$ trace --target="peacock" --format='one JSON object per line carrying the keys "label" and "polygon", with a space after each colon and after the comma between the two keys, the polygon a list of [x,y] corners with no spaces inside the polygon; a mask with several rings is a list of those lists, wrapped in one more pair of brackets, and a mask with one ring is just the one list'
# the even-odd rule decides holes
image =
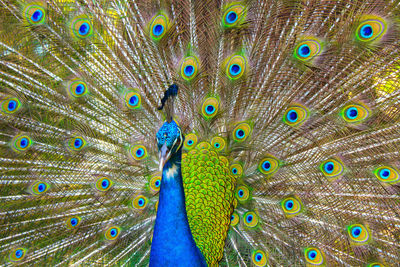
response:
{"label": "peacock", "polygon": [[400,2],[396,0],[155,0],[2,0],[0,4],[0,266],[308,266],[360,266],[367,267],[400,266],[400,89]]}

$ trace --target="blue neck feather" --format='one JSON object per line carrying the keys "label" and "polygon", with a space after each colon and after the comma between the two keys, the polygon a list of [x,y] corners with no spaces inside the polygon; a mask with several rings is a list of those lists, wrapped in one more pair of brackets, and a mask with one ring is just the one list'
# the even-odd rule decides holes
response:
{"label": "blue neck feather", "polygon": [[185,204],[185,196],[182,182],[181,165],[181,157],[182,153],[180,149],[164,166],[162,176],[157,215],[154,230],[150,256],[150,267],[166,266],[188,266],[192,267],[201,266],[207,266],[206,262],[202,254],[196,245],[191,232],[188,221]]}

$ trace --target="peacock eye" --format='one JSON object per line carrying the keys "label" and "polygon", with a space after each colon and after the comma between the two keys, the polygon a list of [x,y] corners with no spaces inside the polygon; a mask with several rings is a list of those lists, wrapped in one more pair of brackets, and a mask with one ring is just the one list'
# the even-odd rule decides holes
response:
{"label": "peacock eye", "polygon": [[253,228],[257,226],[259,221],[258,217],[256,213],[252,211],[249,211],[245,213],[243,217],[244,221],[244,224],[248,227]]}
{"label": "peacock eye", "polygon": [[119,227],[113,226],[107,229],[105,233],[105,237],[106,239],[111,241],[116,239],[119,236],[120,232],[121,231]]}
{"label": "peacock eye", "polygon": [[297,44],[294,54],[295,58],[301,61],[305,62],[309,61],[320,54],[322,50],[322,46],[320,42],[317,40],[311,39],[309,40],[304,40]]}
{"label": "peacock eye", "polygon": [[266,266],[267,262],[267,257],[264,251],[260,250],[254,250],[252,254],[252,259],[253,263],[257,266],[262,266],[260,267]]}
{"label": "peacock eye", "polygon": [[31,5],[27,5],[24,12],[26,20],[27,20],[29,24],[34,25],[40,25],[44,23],[46,14],[44,7],[38,5],[32,4]]}
{"label": "peacock eye", "polygon": [[233,164],[230,166],[230,170],[233,175],[237,177],[240,177],[243,173],[243,169],[241,165],[236,163],[237,164]]}
{"label": "peacock eye", "polygon": [[142,145],[133,145],[130,149],[130,154],[133,159],[137,161],[141,160],[147,157],[147,152],[146,148]]}
{"label": "peacock eye", "polygon": [[198,71],[199,66],[197,57],[192,56],[191,56],[184,58],[184,59],[181,65],[181,75],[185,80],[189,81],[195,77]]}
{"label": "peacock eye", "polygon": [[332,158],[333,159],[329,159],[321,163],[320,168],[320,169],[325,176],[329,179],[336,178],[340,177],[343,173],[344,171],[344,166],[342,162],[338,159]]}
{"label": "peacock eye", "polygon": [[74,98],[78,98],[82,97],[88,93],[88,88],[86,83],[80,80],[75,80],[71,82],[69,86],[69,95],[73,97]]}
{"label": "peacock eye", "polygon": [[67,143],[68,144],[68,148],[72,151],[79,151],[83,149],[86,145],[87,144],[85,139],[83,137],[79,136],[75,136],[75,137],[70,138]]}
{"label": "peacock eye", "polygon": [[299,214],[302,210],[302,205],[300,201],[297,197],[287,197],[281,201],[281,207],[286,216],[290,218],[291,217],[293,217]]}
{"label": "peacock eye", "polygon": [[302,125],[307,120],[308,116],[309,113],[307,108],[302,105],[298,104],[297,104],[290,106],[285,112],[283,119],[284,123],[285,123],[290,126],[294,127],[298,127]]}
{"label": "peacock eye", "polygon": [[233,212],[231,216],[231,226],[233,226],[233,227],[237,225],[239,223],[240,219],[239,215],[235,212]]}
{"label": "peacock eye", "polygon": [[133,208],[139,210],[143,210],[146,206],[148,202],[148,199],[144,196],[142,195],[138,195],[133,199],[132,204]]}
{"label": "peacock eye", "polygon": [[236,56],[233,56],[227,60],[226,71],[226,73],[229,79],[234,80],[238,79],[245,73],[247,66],[247,61],[244,57],[239,55],[234,55]]}
{"label": "peacock eye", "polygon": [[231,28],[237,26],[244,21],[246,16],[245,7],[241,5],[232,5],[224,12],[223,19],[222,23],[225,28]]}
{"label": "peacock eye", "polygon": [[168,18],[165,14],[161,14],[159,15],[154,17],[150,23],[150,36],[151,36],[153,40],[157,41],[161,39],[165,34],[167,32],[168,26]]}
{"label": "peacock eye", "polygon": [[161,180],[161,176],[153,176],[150,181],[150,187],[153,192],[156,193],[160,190]]}
{"label": "peacock eye", "polygon": [[113,184],[112,180],[106,177],[100,177],[96,182],[95,186],[97,190],[104,192],[109,190]]}
{"label": "peacock eye", "polygon": [[66,227],[69,229],[72,229],[78,227],[81,221],[81,218],[78,216],[72,216],[67,219],[65,223],[66,223]]}
{"label": "peacock eye", "polygon": [[341,116],[346,122],[356,124],[360,123],[365,120],[369,116],[369,112],[368,108],[363,105],[359,104],[351,104],[343,108],[340,114]]}
{"label": "peacock eye", "polygon": [[11,98],[7,98],[0,103],[1,107],[1,113],[6,114],[12,114],[18,111],[21,106],[21,103],[17,98],[13,97],[9,97]]}
{"label": "peacock eye", "polygon": [[197,141],[197,136],[193,133],[186,135],[185,137],[184,148],[188,150],[189,150],[193,148],[197,145],[198,139]]}
{"label": "peacock eye", "polygon": [[383,37],[383,36],[387,31],[388,26],[386,21],[383,19],[377,16],[369,16],[371,17],[366,17],[358,26],[356,30],[356,37],[358,41],[365,42],[370,42],[378,40]]}
{"label": "peacock eye", "polygon": [[250,125],[244,122],[240,122],[242,123],[238,123],[234,129],[232,134],[233,139],[237,142],[242,142],[246,140],[249,136],[251,133],[251,129]]}
{"label": "peacock eye", "polygon": [[136,109],[140,108],[141,104],[141,97],[138,91],[139,90],[131,90],[126,93],[124,98],[126,107],[130,109]]}
{"label": "peacock eye", "polygon": [[18,136],[14,137],[11,143],[12,143],[12,149],[17,152],[23,152],[27,150],[32,144],[32,141],[29,136],[23,135],[16,135]]}
{"label": "peacock eye", "polygon": [[91,20],[85,17],[81,16],[79,16],[72,20],[71,27],[72,35],[80,39],[84,39],[92,35],[93,33],[93,28]]}
{"label": "peacock eye", "polygon": [[374,172],[375,176],[381,181],[390,184],[395,184],[399,182],[400,182],[400,175],[398,170],[393,167],[387,166],[383,166],[375,169]]}
{"label": "peacock eye", "polygon": [[322,265],[324,262],[324,257],[320,250],[319,249],[314,247],[309,247],[311,248],[306,248],[304,251],[304,255],[306,260],[309,264],[316,265]]}
{"label": "peacock eye", "polygon": [[214,117],[217,115],[219,106],[219,102],[217,98],[213,97],[209,97],[203,102],[202,109],[202,115],[203,115],[205,119],[210,119]]}
{"label": "peacock eye", "polygon": [[275,173],[278,170],[279,166],[279,161],[275,158],[271,156],[268,156],[260,161],[258,168],[260,172],[267,175],[271,175]]}
{"label": "peacock eye", "polygon": [[242,185],[240,187],[239,185],[237,189],[236,190],[236,197],[239,201],[240,202],[245,202],[249,199],[250,195],[250,191],[249,190],[246,186]]}
{"label": "peacock eye", "polygon": [[370,234],[368,230],[364,225],[360,224],[355,224],[348,226],[347,230],[350,238],[351,240],[352,241],[358,244],[364,244],[368,242],[370,238]]}
{"label": "peacock eye", "polygon": [[49,186],[47,183],[39,181],[33,184],[30,189],[31,193],[33,193],[35,195],[40,195],[44,193],[48,190]]}
{"label": "peacock eye", "polygon": [[10,251],[9,257],[10,261],[15,262],[21,261],[25,256],[26,254],[26,249],[24,248],[17,248]]}

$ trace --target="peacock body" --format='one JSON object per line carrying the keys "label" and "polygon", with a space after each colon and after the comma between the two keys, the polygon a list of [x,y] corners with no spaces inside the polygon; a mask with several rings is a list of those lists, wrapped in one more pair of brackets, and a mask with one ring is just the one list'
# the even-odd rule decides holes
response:
{"label": "peacock body", "polygon": [[315,0],[171,1],[5,0],[0,3],[0,265],[45,266],[334,266],[400,266],[400,165],[399,161],[400,105],[399,77],[400,55],[400,2],[396,0],[342,1]]}

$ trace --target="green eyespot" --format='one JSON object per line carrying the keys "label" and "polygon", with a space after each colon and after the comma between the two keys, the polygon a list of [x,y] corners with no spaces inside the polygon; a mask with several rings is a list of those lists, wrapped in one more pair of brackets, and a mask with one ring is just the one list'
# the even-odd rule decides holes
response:
{"label": "green eyespot", "polygon": [[143,159],[147,157],[147,152],[146,148],[142,145],[133,145],[130,149],[130,154],[134,160],[138,161]]}
{"label": "green eyespot", "polygon": [[159,14],[152,19],[150,23],[150,36],[151,36],[153,40],[158,41],[162,39],[168,30],[169,26],[169,20],[167,15],[165,14]]}
{"label": "green eyespot", "polygon": [[71,29],[72,35],[79,39],[85,39],[89,37],[93,34],[93,28],[92,21],[85,16],[78,16],[72,20],[71,27]]}
{"label": "green eyespot", "polygon": [[288,197],[282,200],[280,204],[283,211],[286,217],[290,218],[298,215],[302,212],[303,206],[302,208],[302,204],[299,198],[295,196],[290,196],[292,197]]}
{"label": "green eyespot", "polygon": [[9,260],[12,262],[17,262],[23,260],[26,254],[27,250],[24,248],[20,247],[12,250],[11,251],[9,255]]}
{"label": "green eyespot", "polygon": [[320,266],[324,264],[325,262],[324,255],[321,251],[321,250],[315,247],[309,247],[304,250],[304,255],[307,263],[311,265],[315,265]]}
{"label": "green eyespot", "polygon": [[238,224],[240,220],[240,219],[239,215],[235,212],[233,212],[231,216],[231,226],[233,227],[237,225],[238,225]]}
{"label": "green eyespot", "polygon": [[369,242],[371,237],[370,236],[369,230],[363,225],[361,224],[354,224],[347,227],[347,231],[350,238],[354,245],[361,245],[365,244]]}
{"label": "green eyespot", "polygon": [[339,159],[335,158],[331,158],[321,163],[320,168],[320,169],[325,176],[326,177],[331,180],[331,179],[335,179],[338,178],[343,175],[344,171],[344,166],[342,162]]}
{"label": "green eyespot", "polygon": [[229,79],[234,80],[238,79],[244,75],[242,74],[245,74],[247,70],[247,59],[240,55],[234,55],[227,59],[226,68],[226,75],[227,75]]}
{"label": "green eyespot", "polygon": [[214,117],[217,115],[219,106],[219,100],[213,97],[209,97],[203,102],[202,109],[202,115],[203,115],[205,119],[210,119]]}
{"label": "green eyespot", "polygon": [[309,113],[308,109],[304,106],[299,104],[292,104],[285,112],[283,118],[283,122],[288,125],[294,127],[298,127],[304,124],[308,118],[309,114]]}
{"label": "green eyespot", "polygon": [[189,134],[185,136],[184,147],[185,149],[189,150],[195,147],[196,147],[198,141],[197,137],[194,133],[190,133],[192,134]]}
{"label": "green eyespot", "polygon": [[113,227],[109,227],[106,231],[105,234],[105,238],[110,241],[112,241],[118,238],[119,235],[121,230],[120,228],[116,226],[111,226]]}
{"label": "green eyespot", "polygon": [[30,187],[30,192],[35,195],[39,195],[43,194],[49,189],[49,185],[47,183],[40,181],[36,182]]}
{"label": "green eyespot", "polygon": [[365,106],[361,104],[353,104],[345,106],[341,111],[340,114],[341,116],[346,122],[354,124],[358,124],[368,118],[370,112],[368,108]]}
{"label": "green eyespot", "polygon": [[85,147],[87,143],[85,139],[81,136],[75,136],[71,138],[67,141],[67,144],[68,148],[72,151],[79,151],[83,149]]}
{"label": "green eyespot", "polygon": [[46,19],[46,12],[44,7],[37,4],[30,4],[26,6],[24,10],[24,15],[27,22],[31,25],[40,25],[44,23]]}
{"label": "green eyespot", "polygon": [[181,77],[188,81],[192,80],[196,75],[197,75],[199,67],[199,62],[197,58],[193,56],[189,56],[189,57],[184,58],[181,65]]}
{"label": "green eyespot", "polygon": [[261,267],[266,266],[267,262],[267,257],[265,252],[261,250],[256,250],[252,252],[252,262],[257,266]]}
{"label": "green eyespot", "polygon": [[386,21],[382,18],[377,16],[369,15],[363,17],[355,32],[356,38],[358,41],[367,43],[370,42],[374,42],[379,40],[384,36],[388,29],[388,25]]}
{"label": "green eyespot", "polygon": [[81,218],[78,216],[72,216],[68,218],[67,219],[65,222],[67,228],[69,229],[73,229],[78,227],[81,222]]}
{"label": "green eyespot", "polygon": [[222,23],[225,28],[231,28],[237,26],[238,26],[244,22],[246,18],[246,9],[243,5],[234,3],[229,6],[226,9],[223,15]]}
{"label": "green eyespot", "polygon": [[154,193],[155,193],[159,192],[161,185],[161,176],[156,175],[158,176],[153,176],[150,181],[150,187],[153,192]]}
{"label": "green eyespot", "polygon": [[250,197],[250,192],[248,188],[246,186],[242,185],[240,186],[238,186],[236,190],[236,194],[235,195],[238,200],[238,201],[243,203],[247,201]]}
{"label": "green eyespot", "polygon": [[133,208],[138,210],[142,210],[147,206],[148,200],[145,196],[141,195],[138,195],[133,199],[132,204]]}
{"label": "green eyespot", "polygon": [[106,177],[102,177],[98,179],[95,184],[96,189],[102,192],[106,192],[107,191],[111,188],[113,184],[112,180]]}
{"label": "green eyespot", "polygon": [[252,228],[256,227],[258,225],[259,221],[258,215],[255,212],[251,211],[247,211],[243,216],[244,223],[246,227]]}
{"label": "green eyespot", "polygon": [[322,44],[318,39],[311,37],[309,38],[304,40],[298,43],[295,48],[294,53],[294,57],[298,60],[304,62],[309,62],[316,57],[322,53],[322,48],[323,48]]}
{"label": "green eyespot", "polygon": [[1,108],[1,113],[4,114],[11,114],[15,113],[19,110],[21,106],[21,102],[15,97],[8,97],[6,98],[0,102]]}
{"label": "green eyespot", "polygon": [[374,171],[375,176],[381,181],[390,184],[396,184],[400,182],[400,179],[399,170],[393,167],[387,166],[383,166],[376,168]]}
{"label": "green eyespot", "polygon": [[260,161],[258,168],[260,172],[264,174],[269,176],[274,174],[279,168],[279,160],[272,156],[268,156],[266,157]]}
{"label": "green eyespot", "polygon": [[140,108],[141,104],[141,97],[138,91],[139,90],[129,90],[129,91],[125,93],[125,98],[124,96],[125,102],[125,106],[130,109],[136,109]]}
{"label": "green eyespot", "polygon": [[21,134],[14,137],[11,142],[12,146],[12,149],[16,152],[24,152],[29,149],[29,148],[32,144],[32,141],[30,137],[26,135],[22,134]]}
{"label": "green eyespot", "polygon": [[245,122],[241,122],[236,125],[232,133],[232,138],[237,142],[242,142],[246,140],[250,135],[252,130],[249,124]]}

